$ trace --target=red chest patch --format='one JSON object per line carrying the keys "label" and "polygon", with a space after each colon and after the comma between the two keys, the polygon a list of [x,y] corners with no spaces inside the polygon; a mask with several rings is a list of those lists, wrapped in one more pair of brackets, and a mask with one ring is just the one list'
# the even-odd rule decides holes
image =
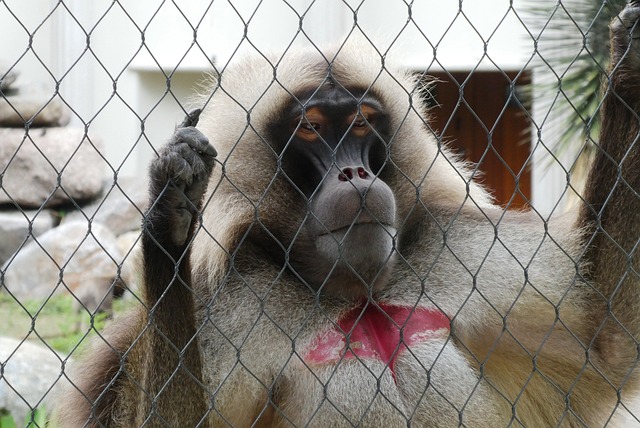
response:
{"label": "red chest patch", "polygon": [[450,321],[444,313],[435,309],[417,308],[380,304],[378,309],[375,305],[369,304],[366,309],[362,306],[348,312],[338,320],[337,327],[318,336],[304,355],[304,360],[310,364],[319,365],[334,364],[343,359],[347,360],[356,358],[365,359],[377,359],[388,365],[395,378],[394,367],[396,357],[409,346],[432,339],[445,337],[449,334],[450,326]]}

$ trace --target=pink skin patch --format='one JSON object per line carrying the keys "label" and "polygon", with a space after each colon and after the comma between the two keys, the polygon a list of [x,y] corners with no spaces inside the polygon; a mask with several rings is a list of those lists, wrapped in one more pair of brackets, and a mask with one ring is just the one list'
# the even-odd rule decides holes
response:
{"label": "pink skin patch", "polygon": [[334,364],[341,360],[347,360],[356,358],[365,359],[377,359],[388,365],[395,379],[394,367],[397,356],[413,344],[419,343],[448,336],[450,328],[450,320],[445,314],[436,309],[417,308],[382,304],[378,307],[372,304],[368,304],[365,309],[364,304],[344,314],[337,322],[337,327],[318,336],[304,356],[306,362],[316,365],[327,365]]}

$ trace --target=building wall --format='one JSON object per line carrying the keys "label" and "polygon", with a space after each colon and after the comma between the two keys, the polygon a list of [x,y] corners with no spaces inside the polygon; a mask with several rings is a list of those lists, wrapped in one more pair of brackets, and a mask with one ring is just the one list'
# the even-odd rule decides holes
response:
{"label": "building wall", "polygon": [[[74,111],[72,126],[88,127],[90,133],[100,136],[106,142],[106,157],[115,171],[122,175],[143,174],[155,148],[162,144],[183,116],[182,106],[206,72],[215,66],[221,69],[236,52],[247,49],[280,50],[291,44],[309,44],[309,40],[318,45],[338,42],[354,31],[354,15],[357,10],[357,24],[364,34],[372,39],[384,54],[400,59],[409,67],[422,70],[521,70],[529,65],[533,50],[533,42],[519,16],[507,0],[463,1],[461,10],[457,2],[414,1],[411,12],[403,1],[375,0],[358,1],[326,0],[313,3],[308,0],[290,0],[288,4],[279,0],[243,0],[232,3],[204,0],[178,0],[174,2],[125,0],[115,3],[110,0],[73,1],[62,4],[55,0],[5,0],[0,6],[0,40],[12,40],[0,49],[0,63],[14,67],[21,74],[21,82],[43,87],[52,97],[59,81],[58,92]],[[536,150],[534,154],[534,206],[547,213],[555,206],[565,185],[565,172],[559,167],[548,169],[546,150]],[[197,44],[193,44],[194,27],[197,31]],[[304,34],[299,32],[301,21]],[[31,48],[29,33],[33,34]]]}

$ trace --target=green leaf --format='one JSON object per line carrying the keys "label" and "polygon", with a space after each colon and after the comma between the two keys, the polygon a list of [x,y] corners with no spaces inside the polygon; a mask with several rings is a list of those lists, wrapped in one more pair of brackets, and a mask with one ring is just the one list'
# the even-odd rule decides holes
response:
{"label": "green leaf", "polygon": [[578,154],[584,147],[587,151],[592,145],[585,145],[585,139],[597,137],[600,124],[598,109],[600,101],[600,85],[605,77],[609,59],[609,22],[626,6],[626,0],[567,0],[554,2],[550,1],[529,0],[520,8],[532,34],[536,38],[537,58],[534,67],[535,78],[529,89],[544,113],[550,115],[543,125],[555,132],[559,136],[554,145],[557,155],[568,151]]}

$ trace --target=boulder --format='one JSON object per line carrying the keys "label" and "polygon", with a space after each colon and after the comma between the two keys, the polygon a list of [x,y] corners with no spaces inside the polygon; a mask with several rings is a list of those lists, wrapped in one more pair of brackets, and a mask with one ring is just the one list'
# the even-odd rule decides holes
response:
{"label": "boulder", "polygon": [[57,388],[60,383],[65,381],[65,377],[59,378],[63,371],[62,360],[54,351],[45,346],[25,341],[0,336],[0,362],[4,364],[2,374],[0,378],[0,409],[5,409],[12,415],[17,424],[21,424],[35,407],[42,408],[45,400],[49,398],[53,385]]}
{"label": "boulder", "polygon": [[50,94],[43,91],[32,90],[26,91],[19,89],[15,94],[0,96],[0,127],[13,127],[24,128],[27,121],[31,121],[30,127],[57,127],[67,125],[70,121],[71,117],[69,108],[58,98],[51,98]]}
{"label": "boulder", "polygon": [[91,219],[106,226],[117,236],[130,231],[139,231],[142,223],[142,215],[148,206],[148,186],[147,179],[124,177],[119,179],[115,185],[112,180],[108,180],[103,190],[102,196],[88,205],[82,206],[80,210],[71,211],[64,216],[62,224],[66,222]]}
{"label": "boulder", "polygon": [[0,171],[4,171],[0,189],[0,204],[11,204],[26,208],[52,207],[68,204],[73,200],[78,203],[95,198],[102,190],[106,162],[99,152],[104,150],[100,140],[92,137],[89,140],[82,129],[66,128],[46,128],[26,130],[5,128],[0,130]]}
{"label": "boulder", "polygon": [[142,278],[141,267],[142,258],[141,245],[141,231],[131,231],[117,237],[117,242],[121,252],[124,256],[122,268],[122,272],[124,291],[130,293],[125,295],[126,298],[131,297],[131,294],[137,295],[140,291],[139,287]]}
{"label": "boulder", "polygon": [[[120,277],[119,273],[123,258],[115,236],[105,227],[99,224],[92,224],[90,230],[86,220],[68,223],[48,231],[26,245],[10,260],[1,268],[5,270],[4,285],[18,300],[42,300],[53,294],[72,292],[91,311],[95,310],[99,304],[110,304],[113,286]],[[129,278],[122,278],[124,282]]]}
{"label": "boulder", "polygon": [[0,236],[3,238],[0,241],[0,264],[6,262],[22,245],[52,228],[55,224],[56,220],[50,211],[45,210],[41,211],[0,211]]}

